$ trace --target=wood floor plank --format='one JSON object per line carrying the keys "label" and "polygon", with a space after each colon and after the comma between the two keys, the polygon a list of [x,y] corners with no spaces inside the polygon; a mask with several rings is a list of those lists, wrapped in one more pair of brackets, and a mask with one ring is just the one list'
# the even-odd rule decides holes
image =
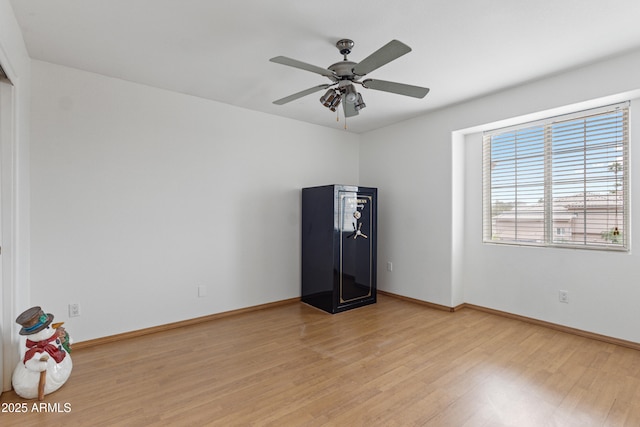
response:
{"label": "wood floor plank", "polygon": [[[83,348],[72,353],[74,368],[71,378],[60,390],[44,398],[50,412],[32,411],[33,401],[22,400],[11,391],[0,396],[0,404],[27,403],[27,413],[0,413],[1,426],[150,426],[348,426],[593,426],[640,426],[640,355],[639,351],[468,308],[451,313],[380,294],[378,303],[332,316],[298,302],[238,314],[144,336]],[[63,411],[51,412],[58,405]]]}

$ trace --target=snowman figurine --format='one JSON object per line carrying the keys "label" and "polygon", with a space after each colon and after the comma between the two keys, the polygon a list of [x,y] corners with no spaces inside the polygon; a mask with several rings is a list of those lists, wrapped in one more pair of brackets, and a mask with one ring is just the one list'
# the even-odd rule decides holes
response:
{"label": "snowman figurine", "polygon": [[70,338],[61,323],[51,325],[54,317],[51,313],[46,315],[40,306],[30,308],[21,314],[15,321],[22,326],[19,334],[27,337],[25,347],[21,353],[22,358],[14,370],[12,381],[13,387],[16,393],[23,398],[43,400],[44,396],[57,390],[65,383],[71,374],[72,362],[70,355]]}

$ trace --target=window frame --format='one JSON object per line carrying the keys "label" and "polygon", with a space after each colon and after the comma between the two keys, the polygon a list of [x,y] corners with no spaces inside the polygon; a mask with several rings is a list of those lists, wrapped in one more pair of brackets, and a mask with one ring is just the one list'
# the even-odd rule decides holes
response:
{"label": "window frame", "polygon": [[[629,192],[630,160],[629,116],[630,100],[621,103],[550,117],[532,122],[525,122],[512,126],[490,130],[483,133],[482,161],[482,198],[483,202],[482,217],[482,237],[485,244],[581,249],[626,252],[630,252],[630,196]],[[616,226],[610,230],[606,228],[601,233],[603,242],[597,242],[589,239],[587,231],[589,224],[599,225],[597,219],[583,220],[596,212],[587,206],[587,198],[598,196],[607,197],[607,209],[610,209],[609,193],[591,193],[588,188],[596,167],[587,167],[587,160],[593,149],[587,145],[595,137],[584,135],[584,149],[575,151],[581,154],[572,156],[571,160],[584,158],[584,170],[585,184],[583,188],[584,204],[582,208],[584,233],[583,241],[563,240],[566,224],[555,224],[554,217],[560,217],[553,207],[558,198],[553,196],[555,190],[561,186],[562,180],[553,177],[554,173],[558,174],[553,165],[560,158],[559,149],[554,154],[554,144],[558,144],[557,130],[564,124],[582,121],[584,129],[589,129],[591,119],[613,117],[617,114],[621,114],[620,125],[612,126],[611,129],[621,129],[621,134],[615,136],[615,152],[621,146],[621,161],[616,157],[609,165],[616,164],[614,195],[615,212],[614,219]],[[543,154],[536,155],[542,159],[543,166],[535,166],[532,170],[538,174],[542,173],[543,179],[538,176],[535,185],[543,187],[543,197],[539,198],[537,206],[518,203],[518,185],[524,185],[525,179],[519,177],[517,162],[513,167],[513,180],[512,189],[514,196],[511,210],[501,212],[513,212],[514,238],[496,239],[497,217],[500,213],[494,214],[494,202],[508,203],[509,201],[493,200],[492,190],[499,192],[498,185],[493,185],[492,178],[493,170],[499,157],[494,157],[492,146],[494,139],[514,134],[513,141],[514,163],[527,156],[517,154],[519,133],[535,132],[543,128]],[[539,226],[530,227],[538,232],[537,238],[527,239],[518,236],[517,226],[525,227],[524,220],[519,217],[518,206],[529,208],[542,218],[543,230],[538,230]],[[622,242],[606,241],[605,233],[619,233]],[[618,178],[618,163],[622,164],[622,177]],[[618,213],[618,203],[622,199],[622,212]],[[555,234],[560,228],[564,229],[562,236]],[[618,218],[621,218],[622,226],[618,228]],[[622,187],[622,195],[618,193],[618,186]],[[612,179],[608,178],[607,182],[610,186]]]}

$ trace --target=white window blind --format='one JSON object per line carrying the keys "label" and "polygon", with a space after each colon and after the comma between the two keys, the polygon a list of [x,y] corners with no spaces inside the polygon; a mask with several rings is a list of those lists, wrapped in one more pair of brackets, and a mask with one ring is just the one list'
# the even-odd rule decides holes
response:
{"label": "white window blind", "polygon": [[497,130],[485,133],[483,140],[483,225],[484,241],[494,243],[598,249],[629,250],[629,206],[628,197],[629,179],[628,102]]}

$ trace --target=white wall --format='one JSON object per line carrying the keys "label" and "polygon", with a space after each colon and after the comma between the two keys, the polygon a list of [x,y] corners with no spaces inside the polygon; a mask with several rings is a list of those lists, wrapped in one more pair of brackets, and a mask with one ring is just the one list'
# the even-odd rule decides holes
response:
{"label": "white wall", "polygon": [[0,286],[0,390],[9,390],[11,379],[10,375],[18,359],[18,328],[14,321],[17,316],[29,304],[29,169],[29,116],[30,60],[18,25],[8,0],[0,0],[0,64],[13,84],[0,82],[0,152],[1,244],[2,279]]}
{"label": "white wall", "polygon": [[[333,130],[33,60],[32,67],[32,301],[63,320],[76,342],[186,319],[300,296],[300,188],[333,183],[357,184],[359,136],[339,130]],[[67,318],[67,304],[80,303],[81,317]],[[207,297],[198,298],[197,285],[207,286]]]}
{"label": "white wall", "polygon": [[[640,342],[640,333],[637,326],[640,322],[640,310],[636,309],[640,292],[637,285],[637,266],[640,262],[640,254],[637,248],[640,237],[639,227],[632,227],[631,243],[636,242],[633,252],[628,253],[488,245],[482,244],[482,190],[482,133],[466,135],[465,150],[465,200],[464,277],[466,302],[526,316],[614,337]],[[631,135],[640,135],[640,99],[634,99],[630,111]],[[640,223],[640,208],[638,198],[632,196],[631,225]],[[640,164],[640,151],[631,149],[631,168]],[[569,304],[559,303],[558,293],[560,289],[569,291]],[[632,173],[630,187],[635,190],[640,188],[640,174]]]}
{"label": "white wall", "polygon": [[[394,293],[447,306],[451,306],[451,207],[451,128],[445,124],[436,127],[427,116],[363,135],[360,153],[360,183],[379,188],[378,257],[378,284],[380,289]],[[393,262],[393,272],[388,272],[386,266],[388,261]]]}
{"label": "white wall", "polygon": [[[481,162],[478,131],[488,127],[506,125],[520,118],[526,120],[635,97],[640,89],[640,50],[428,114],[412,120],[363,135],[360,157],[360,181],[380,188],[380,214],[379,287],[384,290],[438,304],[453,306],[466,302],[640,343],[640,313],[637,309],[640,292],[636,279],[639,260],[636,251],[629,254],[493,246],[481,244]],[[633,147],[633,140],[640,118],[632,103],[632,170],[640,164]],[[567,305],[558,302],[557,289],[569,289],[571,302]],[[633,205],[631,222],[640,224],[640,212]],[[386,271],[386,261],[394,261],[394,272]],[[640,236],[635,232],[632,237],[637,243]],[[632,181],[632,192],[639,186]]]}

